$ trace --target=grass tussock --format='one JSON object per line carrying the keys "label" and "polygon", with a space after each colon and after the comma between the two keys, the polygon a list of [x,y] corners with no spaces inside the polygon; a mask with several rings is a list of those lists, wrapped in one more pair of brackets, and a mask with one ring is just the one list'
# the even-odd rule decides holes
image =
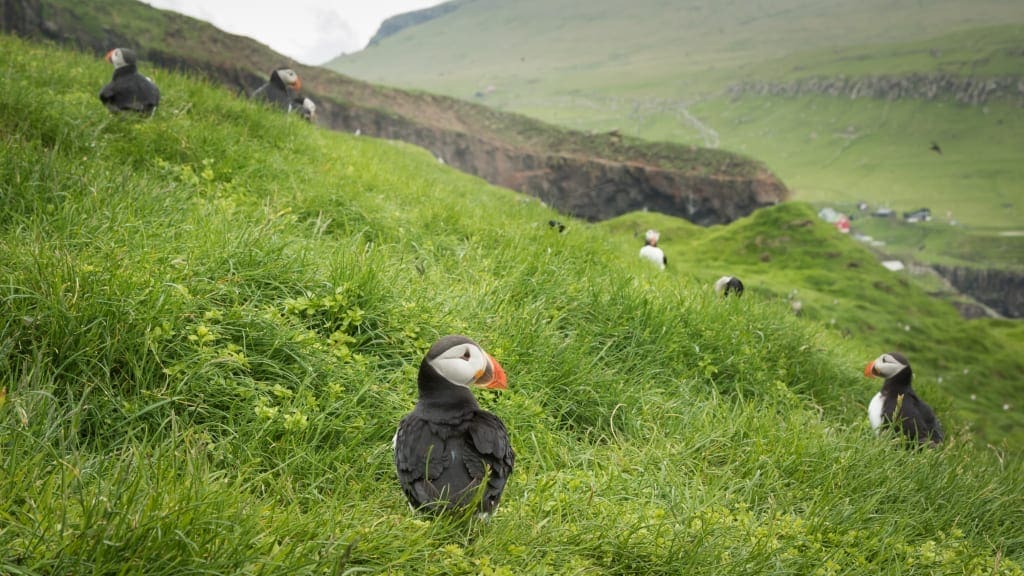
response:
{"label": "grass tussock", "polygon": [[[91,58],[4,37],[0,96],[0,388],[0,572],[12,574],[198,573],[291,574],[707,574],[773,572],[829,574],[902,573],[1020,574],[1024,545],[1024,475],[1019,461],[976,446],[955,426],[942,450],[909,453],[869,432],[863,409],[870,386],[861,380],[855,347],[759,296],[723,302],[693,282],[651,273],[602,228],[581,225],[559,235],[545,224],[555,215],[538,203],[442,167],[428,153],[408,146],[323,131],[249,104],[192,78],[156,71],[164,102],[152,120],[112,116],[94,100],[110,69]],[[499,515],[486,525],[430,520],[410,514],[394,478],[390,440],[399,419],[414,403],[417,363],[436,336],[469,333],[502,362],[510,377],[510,391],[480,399],[507,423],[519,458]]]}

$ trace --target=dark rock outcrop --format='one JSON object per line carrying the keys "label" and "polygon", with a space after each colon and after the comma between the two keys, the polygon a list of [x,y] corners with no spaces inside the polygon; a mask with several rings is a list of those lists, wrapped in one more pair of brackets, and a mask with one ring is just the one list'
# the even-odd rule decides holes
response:
{"label": "dark rock outcrop", "polygon": [[823,95],[853,99],[864,98],[890,100],[918,99],[927,100],[948,99],[962,104],[977,106],[998,99],[1008,99],[1024,105],[1024,77],[1016,76],[982,77],[971,77],[948,74],[926,74],[915,73],[904,75],[810,77],[783,83],[759,81],[749,81],[731,85],[727,91],[734,99],[746,94],[791,97],[807,95]]}
{"label": "dark rock outcrop", "polygon": [[972,297],[1007,317],[1016,318],[1024,317],[1024,273],[1015,271],[992,269],[982,269],[963,267],[934,266],[935,270],[959,291]]}
{"label": "dark rock outcrop", "polygon": [[561,212],[593,221],[607,219],[627,212],[644,209],[679,216],[698,224],[707,225],[729,222],[746,215],[760,207],[776,204],[787,196],[787,189],[768,171],[746,177],[732,177],[656,167],[638,162],[615,162],[587,156],[545,154],[461,131],[447,131],[428,128],[402,117],[385,114],[378,110],[340,105],[327,100],[324,115],[332,128],[411,142],[430,150],[435,156],[454,167],[479,176],[489,182],[534,196]]}

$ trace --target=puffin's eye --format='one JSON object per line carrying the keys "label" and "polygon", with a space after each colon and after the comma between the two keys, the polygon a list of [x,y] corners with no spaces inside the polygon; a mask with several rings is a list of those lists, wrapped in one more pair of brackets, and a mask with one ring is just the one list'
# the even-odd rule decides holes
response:
{"label": "puffin's eye", "polygon": [[470,350],[467,347],[461,357],[462,360],[469,361],[471,357],[471,355]]}

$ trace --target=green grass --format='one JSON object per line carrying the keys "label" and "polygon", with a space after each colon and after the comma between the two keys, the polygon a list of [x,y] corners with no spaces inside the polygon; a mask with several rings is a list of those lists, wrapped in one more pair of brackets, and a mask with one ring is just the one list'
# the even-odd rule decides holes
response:
{"label": "green grass", "polygon": [[[787,241],[769,231],[811,212],[805,205],[782,206],[733,225],[705,230],[660,219],[671,262],[693,262],[690,278],[658,273],[637,260],[629,224],[618,231],[571,221],[568,234],[555,234],[545,223],[557,215],[539,203],[446,168],[415,147],[324,131],[234,98],[222,89],[158,69],[163,104],[151,120],[110,116],[95,98],[110,69],[93,58],[1,37],[0,104],[0,389],[0,572],[7,574],[211,573],[272,574],[525,574],[920,573],[1021,574],[1024,560],[1024,466],[1010,451],[976,445],[963,414],[922,369],[921,393],[938,407],[951,439],[941,451],[909,452],[871,434],[863,410],[879,383],[862,377],[863,362],[883,351],[790,315],[766,280],[741,300],[720,301],[708,291],[716,251],[754,272],[765,251],[790,276],[816,282],[806,268],[835,248],[840,263],[872,261],[863,248],[835,242],[821,225],[795,226]],[[414,405],[416,365],[435,337],[454,331],[472,335],[504,364],[510,390],[480,400],[507,423],[518,458],[501,510],[486,526],[431,520],[410,514],[394,478],[390,441],[398,419]],[[891,280],[891,289],[915,306],[929,306],[912,288]],[[991,333],[1020,344],[1017,324],[993,324]],[[675,252],[676,233],[693,241],[688,253]]]}

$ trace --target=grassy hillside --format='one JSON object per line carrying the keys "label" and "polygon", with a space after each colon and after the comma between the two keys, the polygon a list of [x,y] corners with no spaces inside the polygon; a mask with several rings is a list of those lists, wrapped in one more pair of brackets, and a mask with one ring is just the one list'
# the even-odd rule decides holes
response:
{"label": "grassy hillside", "polygon": [[912,357],[918,380],[946,393],[949,405],[981,439],[998,442],[1009,439],[1012,445],[1024,441],[1020,433],[1024,418],[1018,407],[1023,394],[1019,375],[1024,373],[1024,329],[1019,321],[986,319],[963,321],[951,303],[928,296],[906,272],[894,273],[883,268],[863,247],[820,222],[811,207],[797,202],[762,211],[727,226],[701,228],[667,216],[634,213],[598,225],[637,250],[644,230],[653,226],[662,232],[661,243],[671,264],[667,274],[693,289],[707,290],[722,274],[738,275],[752,292],[786,309],[792,300],[801,301],[803,317],[851,340],[868,357],[871,350],[892,348],[904,351]]}
{"label": "grassy hillside", "polygon": [[[611,162],[640,163],[679,170],[687,173],[710,174],[726,178],[749,177],[778,182],[759,161],[740,154],[666,142],[652,142],[629,136],[593,135],[565,129],[518,114],[503,112],[475,103],[424,92],[395,89],[359,81],[324,68],[301,65],[251,39],[226,33],[205,22],[169,11],[156,9],[136,0],[110,0],[100,3],[85,3],[74,0],[26,0],[0,12],[0,29],[30,38],[50,39],[101,55],[115,45],[133,46],[142,60],[200,74],[239,93],[250,93],[265,82],[270,70],[283,65],[293,67],[303,79],[303,94],[316,99],[320,124],[344,131],[404,138],[425,146],[472,137],[519,155],[597,157]],[[471,167],[459,166],[472,173]]]}
{"label": "grassy hillside", "polygon": [[[110,116],[95,99],[110,70],[95,59],[2,37],[0,46],[0,139],[0,414],[0,572],[12,574],[106,573],[421,574],[1021,573],[1024,560],[1024,466],[1001,448],[976,448],[958,412],[927,375],[919,387],[942,413],[951,439],[943,449],[915,454],[871,434],[863,413],[877,385],[860,375],[864,363],[879,352],[793,317],[753,280],[751,297],[721,302],[706,290],[710,265],[686,283],[638,263],[630,234],[573,222],[565,235],[545,225],[555,214],[538,203],[453,171],[411,146],[329,132],[248,104],[219,88],[158,70],[163,104],[151,120]],[[451,331],[474,335],[502,362],[510,377],[510,391],[480,398],[507,423],[519,458],[500,513],[486,526],[433,521],[409,513],[393,475],[390,441],[399,418],[413,406],[415,370],[429,342]],[[782,237],[768,231],[808,212],[797,204],[768,212],[732,227],[705,231],[677,224],[699,251],[732,252],[753,271],[765,250],[781,267],[808,265],[831,245],[871,279],[870,254],[836,241],[814,222]],[[922,306],[912,288],[892,285],[893,293]]]}
{"label": "grassy hillside", "polygon": [[[944,74],[954,78],[1024,78],[1024,4],[999,0],[979,2],[830,2],[813,5],[787,0],[752,3],[665,2],[604,0],[597,2],[473,2],[431,22],[405,30],[360,53],[338,58],[330,66],[356,77],[469,98],[581,130],[616,130],[643,138],[721,147],[761,159],[793,189],[795,198],[812,202],[869,202],[903,211],[928,206],[940,217],[951,211],[968,243],[999,230],[1017,230],[1024,219],[1024,165],[1018,159],[1024,138],[1018,98],[993,101],[984,106],[965,106],[945,97],[933,101],[870,99],[808,94],[796,97],[766,96],[748,92],[737,98],[729,89],[740,83],[762,82],[781,85],[816,78]],[[951,255],[929,250],[917,255],[925,261],[942,261]],[[937,141],[945,152],[940,156],[928,149]],[[1024,239],[1014,246],[1024,254]]]}

